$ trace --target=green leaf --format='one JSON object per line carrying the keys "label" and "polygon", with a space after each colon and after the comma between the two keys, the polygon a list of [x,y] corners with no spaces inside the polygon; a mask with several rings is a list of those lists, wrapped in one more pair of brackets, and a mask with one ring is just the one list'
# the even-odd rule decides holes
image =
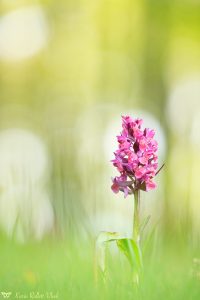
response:
{"label": "green leaf", "polygon": [[95,276],[97,280],[99,272],[100,270],[104,280],[104,282],[107,277],[106,260],[106,253],[108,246],[110,242],[116,242],[118,248],[127,258],[133,271],[134,279],[135,282],[138,283],[139,273],[142,268],[142,256],[139,244],[137,244],[134,240],[129,238],[125,238],[125,237],[116,232],[101,232],[97,238],[96,243],[95,267]]}
{"label": "green leaf", "polygon": [[138,244],[132,239],[127,238],[124,238],[116,240],[117,245],[119,249],[127,258],[132,268],[137,268],[135,269],[140,270],[142,267],[142,257],[140,248]]}

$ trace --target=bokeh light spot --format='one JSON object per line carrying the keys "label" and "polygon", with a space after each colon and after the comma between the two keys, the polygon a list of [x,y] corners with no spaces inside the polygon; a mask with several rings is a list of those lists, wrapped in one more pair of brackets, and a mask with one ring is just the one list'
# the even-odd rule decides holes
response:
{"label": "bokeh light spot", "polygon": [[30,6],[17,9],[5,15],[0,18],[0,57],[5,60],[12,61],[16,61],[31,57],[44,47],[47,41],[48,37],[48,28],[46,19],[43,11],[40,6]]}

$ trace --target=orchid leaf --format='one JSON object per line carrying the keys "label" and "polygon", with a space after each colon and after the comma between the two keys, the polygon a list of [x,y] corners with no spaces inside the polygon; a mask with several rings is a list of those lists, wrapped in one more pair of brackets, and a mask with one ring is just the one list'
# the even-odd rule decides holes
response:
{"label": "orchid leaf", "polygon": [[132,239],[126,238],[121,238],[123,239],[118,239],[116,242],[119,249],[127,258],[132,268],[139,270],[142,268],[142,257],[140,248],[138,244]]}
{"label": "orchid leaf", "polygon": [[132,269],[138,277],[138,273],[142,268],[142,256],[141,251],[139,245],[134,240],[129,238],[125,238],[125,237],[116,232],[101,232],[97,238],[96,243],[95,269],[96,280],[100,271],[103,278],[105,280],[107,276],[106,261],[106,253],[108,248],[108,244],[111,242],[116,242],[117,246],[121,253],[123,253],[128,260]]}

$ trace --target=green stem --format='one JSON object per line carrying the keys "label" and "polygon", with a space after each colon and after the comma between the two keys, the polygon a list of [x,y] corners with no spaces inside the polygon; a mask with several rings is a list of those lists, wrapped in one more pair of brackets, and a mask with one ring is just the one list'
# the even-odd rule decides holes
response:
{"label": "green stem", "polygon": [[133,224],[133,240],[139,244],[140,237],[139,232],[139,214],[140,198],[140,191],[138,190],[137,189],[134,193],[134,207]]}

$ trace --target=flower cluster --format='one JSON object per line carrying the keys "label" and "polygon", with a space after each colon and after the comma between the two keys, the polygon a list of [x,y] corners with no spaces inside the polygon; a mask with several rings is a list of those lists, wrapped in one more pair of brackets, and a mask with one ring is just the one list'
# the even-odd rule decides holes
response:
{"label": "flower cluster", "polygon": [[157,153],[158,145],[154,137],[155,133],[154,130],[148,128],[142,129],[143,119],[133,119],[129,116],[122,116],[122,130],[121,134],[117,136],[118,144],[118,148],[116,152],[114,152],[115,157],[112,161],[113,165],[116,167],[120,174],[120,175],[112,179],[113,183],[111,189],[112,187],[113,192],[117,193],[120,191],[124,192],[125,197],[129,194],[133,194],[137,190],[141,190],[148,191],[155,188],[156,184],[152,180],[156,173],[158,166],[158,161]]}

